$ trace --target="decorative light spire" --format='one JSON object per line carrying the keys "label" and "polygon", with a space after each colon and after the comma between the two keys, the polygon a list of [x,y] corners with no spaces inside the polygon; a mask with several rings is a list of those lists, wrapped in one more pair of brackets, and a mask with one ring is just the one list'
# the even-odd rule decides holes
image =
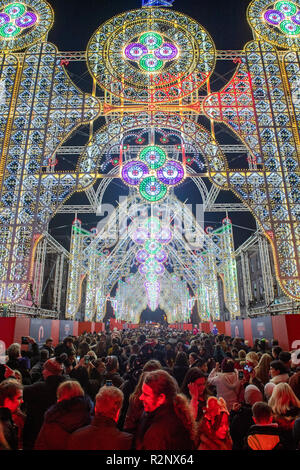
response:
{"label": "decorative light spire", "polygon": [[155,6],[166,7],[172,7],[174,0],[142,0],[142,7],[151,7]]}

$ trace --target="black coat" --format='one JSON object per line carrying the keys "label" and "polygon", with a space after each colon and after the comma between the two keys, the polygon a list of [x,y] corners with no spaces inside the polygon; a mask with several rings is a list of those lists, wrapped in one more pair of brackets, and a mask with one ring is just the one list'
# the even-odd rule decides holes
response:
{"label": "black coat", "polygon": [[248,434],[250,427],[255,424],[252,417],[252,406],[247,404],[242,404],[241,408],[237,411],[231,411],[230,416],[230,433],[233,443],[232,450],[240,450],[244,449],[246,437]]}
{"label": "black coat", "polygon": [[46,377],[47,378],[45,382],[37,382],[31,385],[24,387],[23,394],[24,406],[27,417],[25,423],[23,433],[23,446],[25,450],[33,449],[35,441],[43,423],[45,413],[56,401],[56,392],[58,387],[66,378],[60,375]]}
{"label": "black coat", "polygon": [[91,409],[89,403],[86,399],[87,398],[79,396],[81,397],[75,397],[69,400],[64,400],[53,405],[45,414],[44,422],[37,438],[35,445],[35,450],[63,450],[67,449],[69,439],[71,434],[78,429],[91,423]]}
{"label": "black coat", "polygon": [[158,407],[157,409],[150,413],[144,413],[140,422],[136,437],[136,450],[172,450],[176,451],[185,450],[194,450],[194,444],[190,437],[187,429],[178,417],[175,412],[173,405],[164,404]]}
{"label": "black coat", "polygon": [[133,435],[120,431],[117,427],[115,421],[102,415],[96,415],[93,419],[91,424],[75,431],[70,437],[68,443],[68,450],[130,450],[132,446]]}
{"label": "black coat", "polygon": [[11,413],[9,409],[2,407],[4,408],[0,408],[0,423],[2,424],[4,436],[11,450],[17,450],[18,448],[18,429],[16,425],[14,424]]}

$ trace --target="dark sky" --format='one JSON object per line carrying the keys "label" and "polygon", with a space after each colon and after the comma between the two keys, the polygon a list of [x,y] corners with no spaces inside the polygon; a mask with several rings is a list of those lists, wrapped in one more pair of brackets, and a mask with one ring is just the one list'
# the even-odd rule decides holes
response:
{"label": "dark sky", "polygon": [[[55,12],[55,23],[49,34],[48,40],[53,43],[62,51],[85,51],[88,42],[95,30],[104,22],[113,16],[128,10],[140,8],[141,4],[140,0],[120,1],[86,0],[48,0]],[[206,2],[199,0],[178,0],[174,2],[173,9],[191,16],[207,29],[215,43],[217,49],[223,50],[232,49],[242,49],[246,43],[252,39],[251,31],[246,19],[246,10],[250,0],[211,0]],[[250,213],[231,213],[230,216],[234,225],[234,235],[236,247],[246,240],[255,231],[255,221]],[[74,218],[72,215],[57,215],[51,222],[49,227],[50,233],[68,248],[71,225]],[[85,64],[72,62],[68,65],[68,70],[72,79],[85,92],[91,92],[91,80]],[[217,91],[225,85],[227,80],[231,78],[236,66],[229,61],[217,63],[216,72],[212,78],[212,91]],[[199,194],[195,187],[186,181],[176,190],[176,194],[182,201],[187,199],[190,204],[198,201]],[[126,189],[121,182],[115,181],[110,186],[110,195],[111,199],[104,202],[114,202],[120,194],[126,195]],[[207,213],[205,219],[206,224],[218,228],[226,214],[219,213],[215,214]],[[238,143],[234,137],[216,126],[217,138],[220,144]],[[80,215],[84,228],[90,229],[96,225],[99,219],[92,215]],[[84,145],[86,141],[86,133],[83,128],[68,144]],[[222,192],[217,201],[233,201],[240,202],[232,193]],[[87,203],[85,196],[77,192],[67,203]],[[233,163],[237,169],[243,166],[241,162],[246,156],[232,155]],[[68,155],[59,161],[60,169],[68,163]],[[76,162],[72,161],[69,168],[73,168]]]}

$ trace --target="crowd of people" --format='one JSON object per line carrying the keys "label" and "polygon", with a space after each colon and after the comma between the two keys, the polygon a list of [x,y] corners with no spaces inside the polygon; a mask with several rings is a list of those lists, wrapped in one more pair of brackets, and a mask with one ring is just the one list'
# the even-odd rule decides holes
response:
{"label": "crowd of people", "polygon": [[5,363],[0,365],[0,448],[4,450],[189,450],[300,450],[300,350],[284,351],[276,341],[256,340],[252,347],[242,338],[232,338],[223,334],[203,333],[196,328],[185,332],[172,330],[166,327],[144,325],[137,329],[112,330],[100,333],[85,333],[77,337],[69,336],[56,346],[50,337],[40,349],[33,338],[25,337],[24,344],[14,343],[7,348]]}

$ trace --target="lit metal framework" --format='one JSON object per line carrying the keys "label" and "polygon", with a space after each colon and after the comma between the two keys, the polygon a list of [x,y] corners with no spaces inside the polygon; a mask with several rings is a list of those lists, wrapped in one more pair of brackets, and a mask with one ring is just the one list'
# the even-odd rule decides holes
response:
{"label": "lit metal framework", "polygon": [[[44,248],[39,244],[50,220],[62,207],[69,197],[77,191],[85,191],[93,211],[97,209],[110,182],[117,177],[128,184],[130,194],[140,198],[139,203],[175,202],[173,187],[188,178],[195,183],[207,211],[223,211],[225,206],[215,202],[220,190],[232,191],[241,201],[240,210],[244,207],[253,214],[261,230],[260,252],[266,253],[265,238],[269,240],[273,251],[277,279],[286,295],[296,300],[300,300],[299,147],[299,93],[300,71],[299,48],[299,0],[287,1],[251,0],[246,15],[255,37],[240,51],[217,51],[210,35],[197,21],[170,8],[171,1],[145,1],[142,8],[122,13],[105,22],[91,37],[86,52],[60,52],[45,39],[54,21],[54,12],[45,0],[10,1],[0,0],[0,79],[5,88],[4,103],[0,105],[1,158],[0,163],[0,303],[13,304],[25,298],[32,283],[40,297]],[[173,269],[183,282],[180,304],[169,304],[166,298],[161,300],[172,318],[184,318],[200,291],[202,316],[218,310],[209,289],[216,293],[216,276],[222,276],[225,289],[232,289],[227,300],[232,317],[239,314],[235,287],[236,277],[230,224],[225,225],[220,232],[204,236],[204,246],[191,253],[175,231],[168,247],[171,265],[162,278],[160,295],[170,287],[169,276]],[[66,317],[74,318],[80,297],[80,288],[88,271],[86,318],[102,318],[109,289],[124,277],[132,274],[132,261],[135,253],[134,242],[125,237],[117,242],[109,230],[115,225],[110,221],[106,228],[106,241],[99,241],[98,234],[83,233],[77,220],[72,228]],[[80,125],[94,122],[100,116],[105,116],[106,124],[92,135],[86,146],[77,150],[80,154],[75,172],[58,172],[55,168],[57,154],[69,151],[62,145]],[[220,122],[234,132],[247,157],[247,168],[230,168],[223,147],[217,142],[213,129],[213,122]],[[65,63],[84,59],[95,84],[92,94],[82,93],[67,74]],[[232,60],[238,65],[232,78],[220,92],[209,93],[209,81],[218,60]],[[118,312],[134,315],[133,305],[119,297],[126,287],[120,284],[116,302]],[[211,277],[203,279],[195,276],[195,269],[206,264]],[[57,265],[55,304],[60,302],[58,293],[61,265]],[[211,237],[219,238],[212,253],[205,246]],[[208,117],[208,127],[199,124],[198,116]],[[263,273],[266,285],[269,267],[266,257]],[[103,91],[103,97],[96,96],[96,83]],[[247,278],[247,261],[243,259],[243,275]],[[213,186],[209,192],[202,178],[206,178]],[[39,273],[34,281],[34,255]],[[218,262],[220,248],[228,254]],[[96,274],[99,263],[105,276]],[[267,298],[272,299],[272,289],[269,285]],[[187,282],[195,295],[187,294]],[[101,179],[96,191],[92,186]]]}

